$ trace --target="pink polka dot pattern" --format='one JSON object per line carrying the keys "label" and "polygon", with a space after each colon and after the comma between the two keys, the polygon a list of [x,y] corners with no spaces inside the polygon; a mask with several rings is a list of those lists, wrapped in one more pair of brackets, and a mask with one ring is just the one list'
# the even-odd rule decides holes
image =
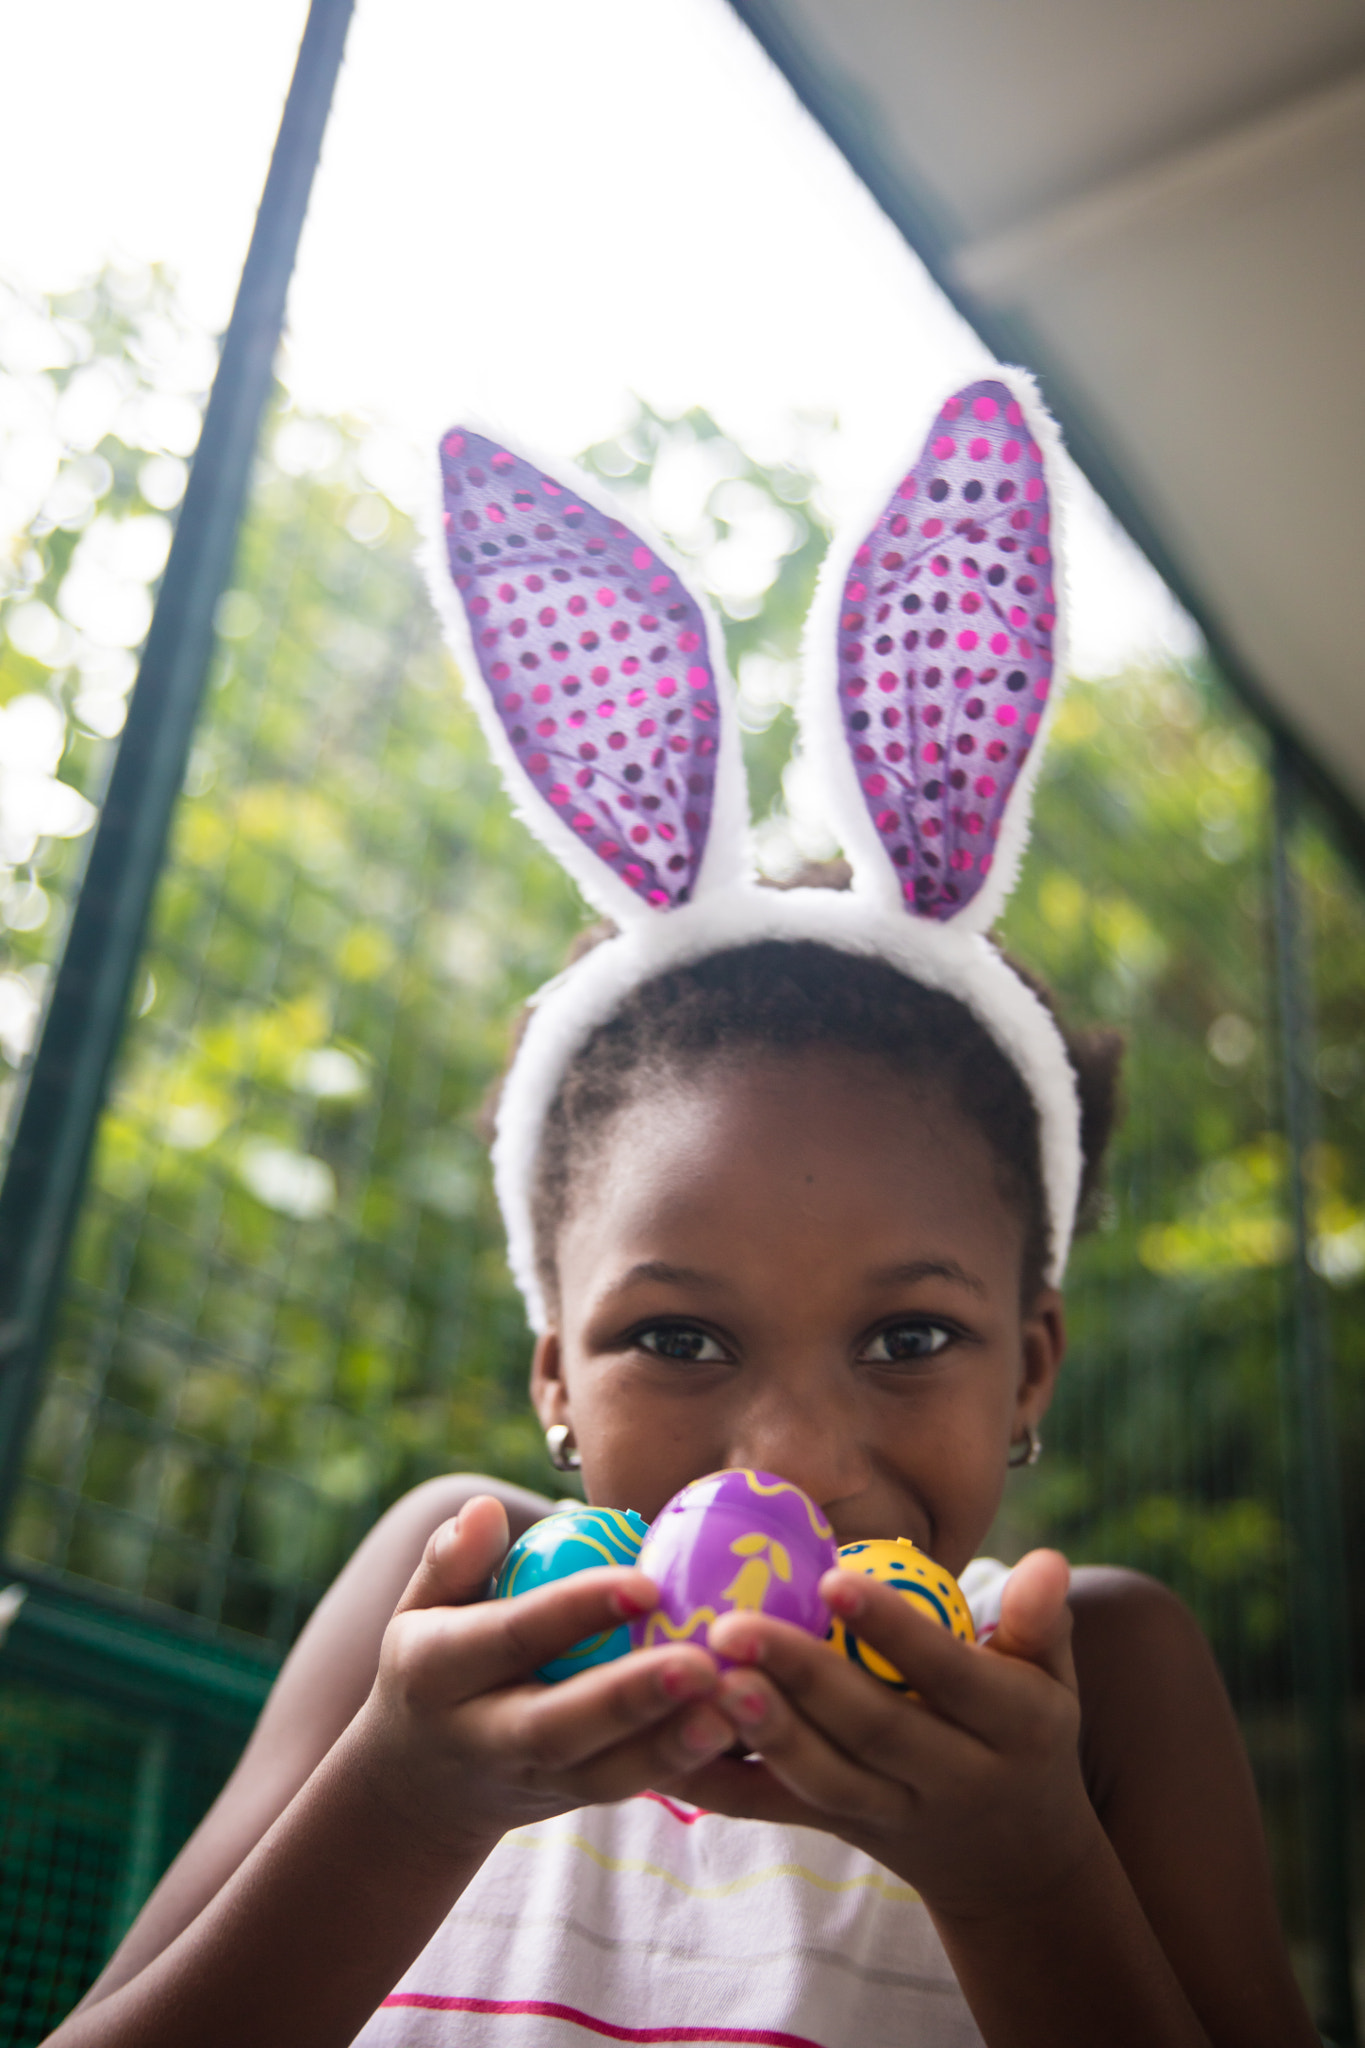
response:
{"label": "pink polka dot pattern", "polygon": [[989,379],[970,384],[946,402],[913,469],[906,475],[856,557],[845,584],[839,622],[838,687],[845,730],[868,812],[898,873],[908,906],[944,922],[969,904],[989,872],[1005,805],[1031,747],[1053,679],[1052,633],[1055,622],[1049,503],[1042,461],[1017,401],[1001,382]]}
{"label": "pink polka dot pattern", "polygon": [[519,762],[539,792],[589,850],[653,908],[669,909],[689,900],[707,841],[717,765],[720,709],[701,610],[671,570],[623,524],[576,498],[573,491],[482,436],[454,429],[441,442],[445,534],[451,573],[465,607],[482,676]]}

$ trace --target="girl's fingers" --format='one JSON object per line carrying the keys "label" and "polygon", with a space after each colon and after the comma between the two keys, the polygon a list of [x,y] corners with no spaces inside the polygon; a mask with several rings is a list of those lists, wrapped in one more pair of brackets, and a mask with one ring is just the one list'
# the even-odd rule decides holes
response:
{"label": "girl's fingers", "polygon": [[759,1754],[771,1777],[809,1807],[857,1826],[896,1830],[898,1800],[908,1809],[912,1794],[885,1759],[864,1761],[848,1747],[835,1745],[790,1698],[762,1673],[750,1669],[725,1673],[716,1691],[716,1705],[739,1729],[741,1740]]}
{"label": "girl's fingers", "polygon": [[484,1598],[492,1576],[508,1550],[509,1534],[506,1511],[493,1496],[474,1496],[455,1517],[440,1525],[428,1540],[421,1562],[396,1606],[395,1613],[444,1605],[465,1605]]}
{"label": "girl's fingers", "polygon": [[[600,1567],[507,1600],[492,1599],[456,1610],[400,1613],[390,1630],[385,1659],[413,1703],[442,1709],[531,1677],[538,1668],[586,1639],[611,1632],[623,1622],[648,1612],[657,1602],[657,1589],[642,1572],[622,1567]],[[567,1682],[571,1686],[582,1684],[591,1671]],[[696,1653],[708,1667],[711,1661],[700,1650]]]}
{"label": "girl's fingers", "polygon": [[662,1781],[685,1784],[690,1774],[723,1754],[735,1741],[735,1728],[711,1706],[704,1704],[632,1741],[619,1744],[588,1761],[573,1773],[573,1794],[577,1804],[606,1804],[629,1798]]}
{"label": "girl's fingers", "polygon": [[[822,1643],[771,1623],[756,1646],[769,1690],[777,1693],[818,1736],[860,1767],[910,1788],[925,1788],[961,1774],[981,1747],[961,1728],[857,1669]],[[752,1665],[747,1671],[725,1673],[717,1693],[717,1704],[739,1724],[742,1739],[771,1762],[765,1725],[745,1717],[743,1700],[737,1697],[740,1677],[758,1680]],[[736,1647],[727,1640],[726,1654],[736,1656]]]}
{"label": "girl's fingers", "polygon": [[1000,1622],[987,1647],[997,1653],[1040,1666],[1074,1693],[1077,1688],[1071,1645],[1071,1614],[1067,1599],[1070,1582],[1070,1564],[1060,1552],[1041,1548],[1026,1555],[1012,1571],[1003,1591]]}
{"label": "girl's fingers", "polygon": [[658,1776],[692,1769],[735,1744],[735,1726],[710,1703],[718,1681],[715,1665],[702,1649],[689,1645],[642,1652],[581,1674],[555,1687],[530,1686],[473,1700],[461,1716],[466,1738],[490,1757],[512,1758],[530,1783],[556,1783],[571,1772],[581,1799],[604,1800],[628,1796]]}
{"label": "girl's fingers", "polygon": [[902,1596],[859,1575],[834,1571],[822,1581],[823,1596],[857,1634],[901,1673],[918,1702],[891,1690],[824,1644],[758,1615],[724,1616],[709,1631],[712,1646],[737,1663],[760,1663],[798,1708],[845,1750],[910,1783],[947,1766],[955,1745],[944,1740],[964,1732],[993,1747],[1008,1748],[1028,1704],[1021,1694],[1021,1674],[1006,1660],[989,1660],[916,1611]]}
{"label": "girl's fingers", "polygon": [[[722,1615],[708,1630],[709,1646],[738,1664],[760,1664],[801,1708],[834,1734],[851,1720],[880,1735],[887,1706],[903,1704],[903,1696],[874,1680],[827,1644],[756,1613]],[[880,1652],[904,1676],[911,1688],[952,1721],[965,1717],[957,1710],[971,1698],[973,1651],[913,1609],[902,1597],[855,1574],[838,1571],[827,1574],[820,1588],[831,1606],[871,1648]]]}
{"label": "girl's fingers", "polygon": [[761,1820],[776,1824],[810,1825],[810,1813],[805,1801],[774,1776],[760,1757],[723,1754],[682,1776],[654,1778],[652,1788],[696,1804],[709,1811],[737,1818]]}
{"label": "girl's fingers", "polygon": [[[985,1657],[977,1646],[966,1644],[914,1608],[913,1604],[891,1589],[837,1570],[821,1584],[827,1601],[863,1641],[886,1657],[935,1716],[951,1723],[994,1748],[1005,1750],[1033,1737],[1035,1721],[1045,1722],[1051,1711],[1067,1711],[1066,1697],[1039,1683],[1035,1674],[1019,1667],[1041,1660],[1016,1654],[1001,1658]],[[1069,1614],[1063,1605],[1063,1620],[1054,1626],[1069,1628]],[[1049,1636],[1049,1645],[1060,1656],[1060,1649]]]}

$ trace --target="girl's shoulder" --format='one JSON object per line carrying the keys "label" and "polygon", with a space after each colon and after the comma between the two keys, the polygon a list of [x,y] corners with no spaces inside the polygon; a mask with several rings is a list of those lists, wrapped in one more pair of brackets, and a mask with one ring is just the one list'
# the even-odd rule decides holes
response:
{"label": "girl's shoulder", "polygon": [[1072,1580],[1073,1649],[1082,1714],[1082,1757],[1091,1796],[1102,1815],[1148,1798],[1159,1780],[1167,1797],[1174,1784],[1193,1785],[1203,1773],[1220,1782],[1234,1806],[1255,1805],[1250,1776],[1234,1712],[1207,1638],[1187,1605],[1169,1588],[1145,1574],[1124,1567],[1077,1567]]}
{"label": "girl's shoulder", "polygon": [[1183,1600],[1160,1581],[1131,1568],[1115,1566],[1082,1566],[1073,1569],[1069,1604],[1073,1615],[1073,1647],[1083,1692],[1097,1701],[1111,1685],[1122,1684],[1126,1691],[1135,1682],[1142,1691],[1174,1685],[1213,1686],[1221,1695],[1222,1683],[1211,1650],[1197,1620]]}

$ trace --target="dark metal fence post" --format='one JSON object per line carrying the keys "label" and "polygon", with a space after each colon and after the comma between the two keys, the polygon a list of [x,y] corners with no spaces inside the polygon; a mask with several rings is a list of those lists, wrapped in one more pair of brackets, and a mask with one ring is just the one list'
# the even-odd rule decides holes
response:
{"label": "dark metal fence post", "polygon": [[1284,1381],[1287,1408],[1288,1496],[1293,1552],[1292,1596],[1296,1661],[1305,1710],[1310,1870],[1314,1927],[1321,1951],[1320,2024],[1337,2048],[1354,2048],[1357,2038],[1351,1960],[1351,1835],[1348,1630],[1340,1492],[1332,1417],[1331,1357],[1309,1254],[1313,1224],[1311,1157],[1318,1133],[1312,970],[1296,864],[1302,801],[1297,768],[1287,748],[1276,746],[1273,761],[1273,909],[1283,1104],[1289,1168],[1288,1188],[1294,1241]]}
{"label": "dark metal fence post", "polygon": [[124,730],[19,1116],[0,1200],[0,1529],[8,1519],[97,1120],[115,1057],[174,804],[180,788],[211,654],[214,610],[231,570],[263,410],[267,401],[292,271],[354,0],[313,0]]}

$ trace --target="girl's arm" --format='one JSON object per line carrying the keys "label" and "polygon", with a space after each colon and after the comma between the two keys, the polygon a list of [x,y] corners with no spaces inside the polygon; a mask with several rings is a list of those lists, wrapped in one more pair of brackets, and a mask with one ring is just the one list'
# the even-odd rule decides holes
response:
{"label": "girl's arm", "polygon": [[512,1540],[551,1510],[551,1501],[479,1475],[451,1474],[426,1482],[395,1503],[365,1537],[311,1617],[284,1664],[242,1756],[215,1803],[162,1878],[108,1964],[75,2010],[81,2012],[139,1973],[192,1922],[261,1841],[363,1705],[375,1679],[384,1632],[434,1530],[477,1495],[493,1495],[505,1508]]}
{"label": "girl's arm", "polygon": [[[1086,1787],[1102,1830],[1086,1859],[1057,1887],[997,1915],[943,1917],[939,1926],[989,2043],[1029,2041],[1026,2011],[1052,2029],[1041,2037],[1057,2044],[1088,2039],[1082,2015],[1089,2013],[1108,2041],[1166,2040],[1166,2034],[1144,2033],[1140,2013],[1170,2005],[1171,2040],[1185,2040],[1191,2018],[1199,2024],[1188,2038],[1223,2048],[1316,2048],[1317,2040],[1292,1974],[1278,1920],[1253,1781],[1225,1690],[1206,1641],[1187,1609],[1162,1586],[1129,1571],[1088,1569],[1076,1573],[1072,1585],[1073,1651],[1082,1707],[1081,1756]],[[1129,2014],[1101,2018],[1123,1998]]]}
{"label": "girl's arm", "polygon": [[1207,1641],[1183,1603],[1158,1583],[1127,1571],[1084,1569],[1073,1576],[1074,1651],[1083,1710],[1082,1753],[1086,1783],[1107,1836],[1166,1956],[1216,2044],[1317,2043],[1291,1970],[1281,1929],[1255,1787],[1232,1709]]}
{"label": "girl's arm", "polygon": [[384,1635],[378,1673],[366,1702],[277,1819],[194,1919],[136,1973],[73,2015],[50,2038],[61,2048],[345,2048],[420,1950],[506,1829],[579,1805],[618,1800],[714,1757],[734,1741],[734,1726],[705,1702],[718,1676],[711,1658],[692,1645],[642,1652],[548,1688],[531,1677],[537,1667],[584,1638],[652,1608],[657,1589],[635,1569],[598,1569],[504,1602],[481,1597],[507,1545],[507,1518],[498,1500],[476,1499],[434,1533]]}

